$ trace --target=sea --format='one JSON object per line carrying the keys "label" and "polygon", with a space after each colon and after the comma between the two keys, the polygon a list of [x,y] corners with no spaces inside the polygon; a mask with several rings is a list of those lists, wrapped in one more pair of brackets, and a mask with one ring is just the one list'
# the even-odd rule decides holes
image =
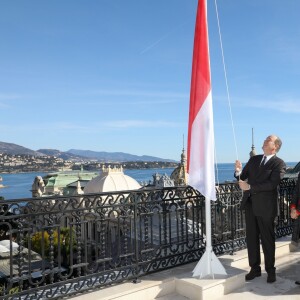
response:
{"label": "sea", "polygon": [[[48,173],[42,172],[32,172],[30,173],[6,173],[0,174],[2,180],[1,184],[5,186],[4,188],[0,188],[0,196],[4,197],[5,200],[12,199],[16,199],[31,198],[32,195],[30,190],[35,177],[38,176],[44,176]],[[157,173],[161,175],[166,175],[170,176],[174,169],[175,168],[158,168],[156,169],[140,169],[124,170],[124,173],[138,181],[141,185],[142,184],[148,183],[153,180],[153,175]],[[233,174],[234,170],[234,163],[222,163],[216,165],[215,172],[216,183],[222,183],[234,180]],[[287,163],[287,167],[293,167],[298,163],[294,162]]]}

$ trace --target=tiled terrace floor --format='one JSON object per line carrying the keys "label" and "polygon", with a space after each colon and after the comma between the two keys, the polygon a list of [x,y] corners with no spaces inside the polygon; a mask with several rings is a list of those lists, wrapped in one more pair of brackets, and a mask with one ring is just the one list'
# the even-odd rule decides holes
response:
{"label": "tiled terrace floor", "polygon": [[[192,271],[196,263],[157,273],[141,278],[142,280],[140,284],[126,283],[105,289],[88,294],[75,297],[72,300],[133,300],[209,300],[213,299],[232,300],[269,299],[288,300],[300,300],[300,286],[295,285],[295,280],[300,280],[300,251],[292,252],[289,251],[290,237],[285,237],[277,242],[276,255],[277,281],[271,285],[266,282],[267,275],[264,271],[261,276],[249,282],[244,281],[245,272],[248,272],[247,254],[246,250],[237,251],[233,256],[227,255],[220,257],[221,263],[229,269],[232,267],[238,270],[239,274],[236,280],[242,282],[242,284],[229,293],[224,295],[218,295],[217,286],[216,287],[216,293],[210,291],[210,296],[205,296],[195,293],[191,296],[187,296],[183,291],[191,286],[177,288],[178,284],[174,278],[182,279],[183,278],[187,279],[192,278]],[[208,282],[207,285],[212,285],[213,280],[203,281]],[[156,291],[153,290],[156,283]]]}

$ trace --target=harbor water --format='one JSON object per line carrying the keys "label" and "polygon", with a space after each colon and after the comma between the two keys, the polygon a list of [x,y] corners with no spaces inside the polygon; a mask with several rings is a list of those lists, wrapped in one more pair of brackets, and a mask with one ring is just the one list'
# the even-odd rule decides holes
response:
{"label": "harbor water", "polygon": [[[38,176],[44,176],[47,174],[43,172],[33,172],[31,173],[14,173],[6,174],[8,173],[1,174],[2,179],[3,179],[1,183],[6,187],[0,189],[0,196],[4,197],[4,199],[12,199],[31,198],[31,187],[35,177]],[[155,169],[142,169],[124,170],[124,173],[129,176],[132,177],[136,180],[141,184],[148,183],[153,180],[153,175],[157,173],[161,175],[167,174],[166,175],[170,176],[174,169],[172,168],[159,168]],[[234,180],[233,175],[234,168],[234,164],[230,163],[222,163],[217,165],[215,174],[216,178],[216,183],[222,183]],[[287,163],[288,167],[292,167],[296,165],[296,163]]]}

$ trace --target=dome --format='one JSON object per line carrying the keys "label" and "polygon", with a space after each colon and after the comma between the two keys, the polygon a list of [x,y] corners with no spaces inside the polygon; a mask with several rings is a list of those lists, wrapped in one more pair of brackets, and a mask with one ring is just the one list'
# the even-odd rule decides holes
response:
{"label": "dome", "polygon": [[140,184],[133,178],[124,174],[122,168],[109,168],[111,167],[106,168],[102,167],[102,173],[88,182],[84,189],[84,194],[93,193],[109,192],[118,191],[133,190],[141,188]]}

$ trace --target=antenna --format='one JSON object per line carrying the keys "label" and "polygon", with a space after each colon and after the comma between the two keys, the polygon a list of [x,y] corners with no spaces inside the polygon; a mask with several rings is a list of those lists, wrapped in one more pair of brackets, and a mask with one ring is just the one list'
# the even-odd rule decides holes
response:
{"label": "antenna", "polygon": [[254,143],[254,130],[252,127],[252,145],[250,153],[249,152],[250,157],[252,157],[256,155],[256,153]]}

